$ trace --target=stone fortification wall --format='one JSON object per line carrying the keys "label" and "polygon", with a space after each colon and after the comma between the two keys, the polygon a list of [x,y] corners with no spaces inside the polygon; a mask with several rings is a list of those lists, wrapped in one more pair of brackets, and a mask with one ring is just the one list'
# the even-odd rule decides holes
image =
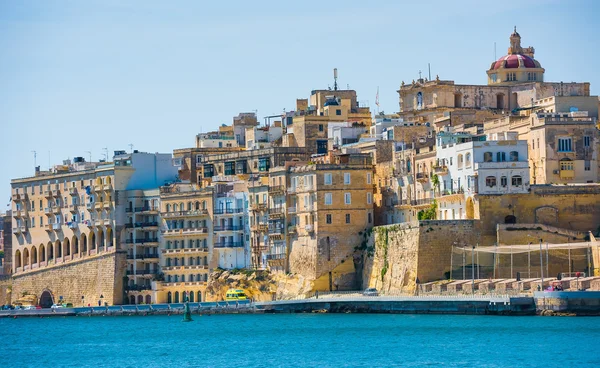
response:
{"label": "stone fortification wall", "polygon": [[11,303],[11,299],[12,281],[10,277],[11,276],[1,276],[0,279],[0,305],[12,304]]}
{"label": "stone fortification wall", "polygon": [[375,227],[369,237],[362,266],[362,288],[374,287],[383,292],[404,292],[411,293],[415,291],[416,281],[423,283],[447,278],[449,272],[452,246],[468,246],[479,243],[478,221],[470,220],[456,220],[452,221],[422,221],[418,223],[407,223]]}
{"label": "stone fortification wall", "polygon": [[36,270],[13,276],[12,287],[13,300],[25,294],[34,294],[39,298],[46,289],[53,295],[55,302],[62,295],[64,302],[73,303],[74,306],[89,305],[97,305],[102,295],[102,301],[112,305],[123,303],[123,284],[126,267],[126,253],[111,252],[67,263],[57,265],[52,267]]}

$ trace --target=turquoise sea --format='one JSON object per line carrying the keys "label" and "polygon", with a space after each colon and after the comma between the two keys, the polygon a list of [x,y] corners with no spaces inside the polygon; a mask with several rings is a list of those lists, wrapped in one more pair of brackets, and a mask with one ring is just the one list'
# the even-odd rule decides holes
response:
{"label": "turquoise sea", "polygon": [[0,339],[2,346],[2,367],[293,367],[414,367],[425,366],[472,367],[600,367],[600,318],[586,317],[507,317],[485,316],[331,314],[330,314],[280,314],[276,315],[231,315],[195,316],[192,323],[183,323],[180,316],[112,317],[67,317],[0,319]]}

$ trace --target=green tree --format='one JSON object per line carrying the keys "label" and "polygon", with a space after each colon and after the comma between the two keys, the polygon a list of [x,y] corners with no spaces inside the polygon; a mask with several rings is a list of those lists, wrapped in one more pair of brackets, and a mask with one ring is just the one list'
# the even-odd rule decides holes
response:
{"label": "green tree", "polygon": [[424,210],[419,211],[417,215],[418,216],[418,220],[435,220],[437,216],[437,208],[438,208],[436,200],[433,200],[429,208]]}
{"label": "green tree", "polygon": [[439,178],[437,174],[432,174],[431,179],[431,181],[434,187],[434,197],[435,195],[435,191],[437,190],[439,197],[440,191],[440,182]]}

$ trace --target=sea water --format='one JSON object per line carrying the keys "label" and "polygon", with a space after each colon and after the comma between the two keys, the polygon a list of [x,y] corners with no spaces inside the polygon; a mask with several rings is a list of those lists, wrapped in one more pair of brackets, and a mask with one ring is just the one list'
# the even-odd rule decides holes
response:
{"label": "sea water", "polygon": [[0,319],[0,341],[2,345],[1,367],[288,367],[407,367],[430,366],[463,367],[600,367],[600,317],[512,317],[490,316],[410,315],[340,314],[270,314],[266,315],[233,315],[193,316],[194,322],[182,323],[182,316],[92,317],[67,317]]}

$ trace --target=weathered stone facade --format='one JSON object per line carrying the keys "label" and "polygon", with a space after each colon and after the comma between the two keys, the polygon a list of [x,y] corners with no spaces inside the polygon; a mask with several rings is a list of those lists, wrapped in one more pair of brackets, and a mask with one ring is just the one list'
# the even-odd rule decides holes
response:
{"label": "weathered stone facade", "polygon": [[64,302],[71,303],[75,306],[88,305],[98,305],[98,300],[109,305],[122,304],[124,293],[123,289],[126,266],[126,256],[124,252],[108,252],[78,260],[18,274],[13,276],[12,289],[13,300],[25,294],[33,294],[40,298],[45,289],[51,293],[55,302],[62,296]]}

